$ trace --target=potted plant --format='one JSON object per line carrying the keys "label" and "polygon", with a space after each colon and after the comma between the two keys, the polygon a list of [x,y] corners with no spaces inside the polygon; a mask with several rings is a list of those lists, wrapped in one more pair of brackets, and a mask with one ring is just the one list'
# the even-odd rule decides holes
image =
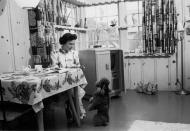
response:
{"label": "potted plant", "polygon": [[109,25],[113,27],[116,26],[117,22],[115,19],[111,21],[111,25]]}

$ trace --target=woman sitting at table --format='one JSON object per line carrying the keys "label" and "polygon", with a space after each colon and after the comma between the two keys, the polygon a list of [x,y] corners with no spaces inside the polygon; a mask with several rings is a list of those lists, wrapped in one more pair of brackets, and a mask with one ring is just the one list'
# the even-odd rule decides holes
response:
{"label": "woman sitting at table", "polygon": [[58,56],[58,47],[57,49],[56,44],[51,44],[51,51],[50,55],[51,61],[51,67],[58,67],[58,62],[57,64],[58,60],[57,62]]}
{"label": "woman sitting at table", "polygon": [[[78,53],[77,51],[73,50],[74,44],[75,46],[75,41],[77,38],[76,34],[66,33],[61,37],[60,37],[59,41],[61,46],[61,48],[57,54],[55,56],[57,57],[51,57],[55,59],[53,60],[52,60],[55,65],[56,62],[56,67],[63,68],[80,68],[80,65]],[[86,112],[83,106],[82,99],[85,94],[85,93],[84,89],[80,86],[78,87],[79,93],[79,100],[81,116],[81,119],[86,116]],[[67,115],[69,114],[67,109]]]}

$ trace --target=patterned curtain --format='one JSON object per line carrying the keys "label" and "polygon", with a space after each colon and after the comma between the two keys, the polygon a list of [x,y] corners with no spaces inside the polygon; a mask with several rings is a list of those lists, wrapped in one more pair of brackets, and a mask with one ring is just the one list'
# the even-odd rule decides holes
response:
{"label": "patterned curtain", "polygon": [[75,21],[74,14],[75,13],[68,9],[69,6],[70,8],[71,4],[61,0],[41,0],[37,7],[35,9],[31,9],[28,11],[29,17],[30,36],[32,51],[34,65],[37,64],[42,64],[43,67],[47,67],[50,63],[50,50],[51,44],[56,44],[58,38],[56,37],[54,29],[54,25],[58,25],[67,26],[71,24],[75,24],[75,23],[70,21]]}

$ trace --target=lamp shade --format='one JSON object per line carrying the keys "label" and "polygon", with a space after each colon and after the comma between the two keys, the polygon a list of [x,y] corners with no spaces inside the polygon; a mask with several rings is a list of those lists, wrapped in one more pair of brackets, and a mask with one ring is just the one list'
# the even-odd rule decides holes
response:
{"label": "lamp shade", "polygon": [[40,1],[41,0],[15,0],[18,5],[22,8],[35,8],[37,6]]}

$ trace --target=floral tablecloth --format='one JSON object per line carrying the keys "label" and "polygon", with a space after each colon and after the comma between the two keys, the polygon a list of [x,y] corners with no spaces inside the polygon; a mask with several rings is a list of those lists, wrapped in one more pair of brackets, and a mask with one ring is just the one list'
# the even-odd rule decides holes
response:
{"label": "floral tablecloth", "polygon": [[82,70],[79,68],[75,69],[68,69],[61,73],[50,71],[44,71],[40,73],[35,72],[27,73],[28,74],[20,73],[12,73],[0,74],[3,95],[5,101],[9,101],[21,104],[28,104],[33,106],[33,108],[36,112],[40,111],[43,107],[43,103],[42,100],[51,96],[65,91],[75,87],[78,86],[83,86],[83,89],[87,84],[87,82]]}

